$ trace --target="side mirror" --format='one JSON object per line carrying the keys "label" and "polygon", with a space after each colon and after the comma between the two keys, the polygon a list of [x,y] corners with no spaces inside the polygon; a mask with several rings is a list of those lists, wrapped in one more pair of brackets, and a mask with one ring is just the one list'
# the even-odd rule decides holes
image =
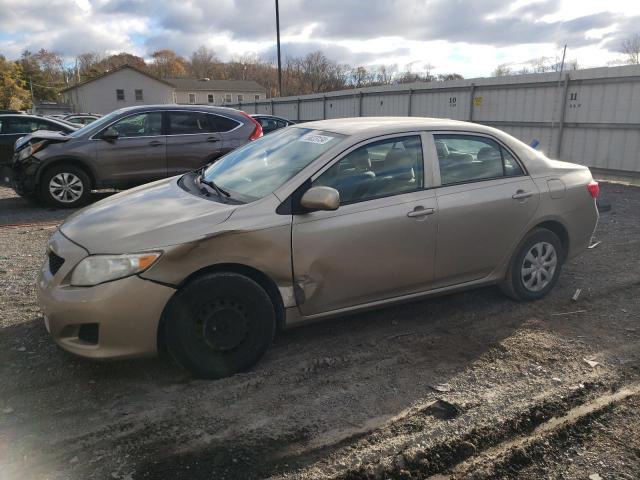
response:
{"label": "side mirror", "polygon": [[313,187],[305,192],[300,201],[301,206],[309,210],[333,211],[338,209],[340,205],[340,194],[336,189],[324,186],[320,186],[316,187]]}
{"label": "side mirror", "polygon": [[108,141],[116,140],[119,136],[119,132],[115,129],[111,127],[109,127],[103,131],[100,136],[100,138],[101,138]]}

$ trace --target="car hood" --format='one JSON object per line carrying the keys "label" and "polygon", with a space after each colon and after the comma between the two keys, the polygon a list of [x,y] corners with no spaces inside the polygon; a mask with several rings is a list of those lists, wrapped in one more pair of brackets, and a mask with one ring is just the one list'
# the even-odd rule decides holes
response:
{"label": "car hood", "polygon": [[70,216],[60,227],[61,232],[68,238],[84,248],[91,254],[117,253],[127,253],[154,249],[182,243],[206,236],[212,233],[212,227],[226,220],[237,206],[219,203],[190,194],[178,185],[178,176],[148,184],[114,195],[98,202]]}
{"label": "car hood", "polygon": [[19,150],[21,147],[34,140],[45,140],[59,142],[63,142],[67,141],[71,138],[60,132],[51,131],[45,130],[39,130],[19,138],[15,143],[15,150]]}

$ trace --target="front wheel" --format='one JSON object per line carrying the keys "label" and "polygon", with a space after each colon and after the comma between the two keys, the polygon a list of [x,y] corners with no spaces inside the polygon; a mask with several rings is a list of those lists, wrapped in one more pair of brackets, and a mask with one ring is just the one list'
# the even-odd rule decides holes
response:
{"label": "front wheel", "polygon": [[560,273],[564,254],[560,240],[555,233],[543,228],[538,228],[531,231],[521,243],[511,262],[505,279],[501,286],[502,291],[509,297],[519,301],[527,301],[536,300],[543,297],[549,293],[556,283]]}
{"label": "front wheel", "polygon": [[270,298],[263,288],[253,280],[240,274],[223,272],[204,275],[193,280],[179,290],[171,300],[165,312],[165,336],[168,349],[177,362],[198,377],[214,379],[229,376],[247,369],[259,360],[272,342],[276,329],[275,310]]}
{"label": "front wheel", "polygon": [[91,191],[90,180],[88,176],[83,170],[72,165],[67,165],[63,164],[54,166],[46,171],[41,178],[40,193],[40,199],[45,203],[51,206],[62,208],[76,208],[84,205],[89,201]]}

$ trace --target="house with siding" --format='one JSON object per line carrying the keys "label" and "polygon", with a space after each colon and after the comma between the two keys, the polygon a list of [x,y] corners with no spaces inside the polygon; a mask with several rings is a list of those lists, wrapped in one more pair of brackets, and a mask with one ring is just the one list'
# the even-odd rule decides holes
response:
{"label": "house with siding", "polygon": [[217,105],[249,103],[266,99],[266,89],[254,81],[244,80],[212,80],[208,78],[199,79],[179,78],[171,78],[165,80],[175,86],[175,99],[177,104],[198,104]]}
{"label": "house with siding", "polygon": [[150,104],[195,104],[222,105],[230,103],[239,103],[252,102],[266,99],[266,89],[253,81],[212,80],[208,79],[161,79],[132,66],[124,65],[89,80],[67,88],[61,91],[61,101],[71,106],[72,112],[87,112],[105,114],[123,107]]}

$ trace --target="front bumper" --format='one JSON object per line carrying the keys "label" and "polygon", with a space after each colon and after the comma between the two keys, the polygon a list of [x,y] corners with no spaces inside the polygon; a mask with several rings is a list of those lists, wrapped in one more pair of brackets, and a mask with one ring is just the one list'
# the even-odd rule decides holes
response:
{"label": "front bumper", "polygon": [[[176,290],[144,279],[136,275],[90,287],[72,287],[68,281],[73,269],[81,259],[88,255],[87,251],[72,242],[58,231],[50,239],[49,249],[65,261],[55,274],[51,272],[48,257],[44,261],[37,284],[38,301],[45,318],[45,325],[56,343],[69,352],[80,356],[101,359],[130,358],[152,356],[157,353],[157,334],[160,317],[167,302]],[[88,342],[80,332],[85,325],[97,326],[97,335]]]}
{"label": "front bumper", "polygon": [[32,194],[36,191],[36,167],[27,168],[22,164],[15,164],[12,166],[6,165],[0,166],[0,185],[3,186],[12,188],[21,194],[25,195]]}

